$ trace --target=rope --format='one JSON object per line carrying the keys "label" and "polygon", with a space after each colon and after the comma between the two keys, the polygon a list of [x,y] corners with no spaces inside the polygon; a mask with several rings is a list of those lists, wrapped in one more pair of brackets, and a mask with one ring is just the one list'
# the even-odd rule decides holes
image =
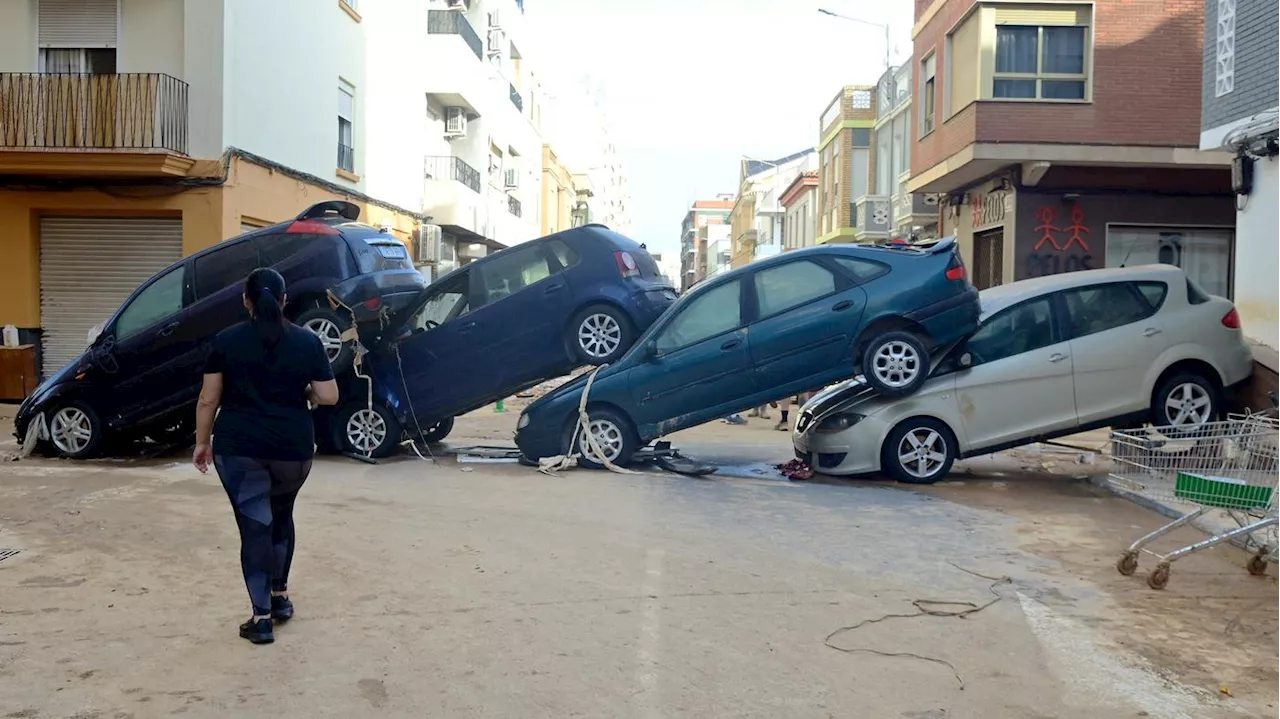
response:
{"label": "rope", "polygon": [[609,471],[621,474],[638,474],[637,472],[618,466],[607,458],[596,437],[590,430],[590,419],[586,408],[591,388],[597,374],[608,365],[597,366],[589,375],[580,400],[577,417],[569,448],[569,454],[543,458],[539,460],[538,471],[549,476],[560,476],[556,473],[577,466],[582,454],[573,450],[579,445],[578,441],[580,434],[591,451]]}

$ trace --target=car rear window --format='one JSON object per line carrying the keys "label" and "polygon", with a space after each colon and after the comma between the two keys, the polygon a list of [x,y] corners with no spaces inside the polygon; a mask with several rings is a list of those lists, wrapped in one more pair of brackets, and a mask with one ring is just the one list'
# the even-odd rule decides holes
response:
{"label": "car rear window", "polygon": [[593,227],[588,229],[607,239],[614,245],[614,249],[630,253],[635,261],[641,277],[646,279],[655,280],[661,279],[661,272],[649,252],[641,244],[630,238],[602,227]]}
{"label": "car rear window", "polygon": [[1188,277],[1186,283],[1188,300],[1189,304],[1202,304],[1210,301],[1210,296],[1205,292]]}
{"label": "car rear window", "polygon": [[357,252],[361,272],[366,273],[392,270],[415,269],[407,247],[404,243],[384,235],[361,239],[370,246],[371,252]]}

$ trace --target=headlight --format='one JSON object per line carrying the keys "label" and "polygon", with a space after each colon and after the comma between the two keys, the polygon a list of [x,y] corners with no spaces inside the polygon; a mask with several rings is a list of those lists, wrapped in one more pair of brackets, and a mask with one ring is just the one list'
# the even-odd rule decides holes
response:
{"label": "headlight", "polygon": [[813,429],[818,433],[835,433],[845,430],[854,426],[864,419],[865,415],[853,413],[841,413],[826,418]]}
{"label": "headlight", "polygon": [[525,428],[529,423],[529,417],[527,413],[522,413],[517,423],[517,430],[521,430]]}

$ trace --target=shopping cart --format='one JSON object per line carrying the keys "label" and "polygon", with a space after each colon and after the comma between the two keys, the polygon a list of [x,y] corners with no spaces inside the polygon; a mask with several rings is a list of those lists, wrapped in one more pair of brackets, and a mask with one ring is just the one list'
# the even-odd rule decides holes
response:
{"label": "shopping cart", "polygon": [[[1263,413],[1230,416],[1224,421],[1206,423],[1193,428],[1173,427],[1149,427],[1111,432],[1112,471],[1110,475],[1114,486],[1158,501],[1180,503],[1196,507],[1179,518],[1138,539],[1122,555],[1116,565],[1120,573],[1129,577],[1137,570],[1139,552],[1147,552],[1159,561],[1147,578],[1150,587],[1161,590],[1168,582],[1171,564],[1178,559],[1240,537],[1253,554],[1246,566],[1252,575],[1264,575],[1277,549],[1277,496],[1279,492],[1277,451],[1280,426],[1274,410]],[[1150,543],[1213,510],[1225,510],[1238,527],[1203,540],[1162,555],[1145,547]]]}

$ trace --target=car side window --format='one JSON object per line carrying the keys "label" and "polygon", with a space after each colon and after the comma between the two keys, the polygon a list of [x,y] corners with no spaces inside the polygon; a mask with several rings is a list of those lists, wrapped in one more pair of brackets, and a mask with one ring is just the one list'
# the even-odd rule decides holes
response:
{"label": "car side window", "polygon": [[557,239],[548,241],[547,246],[555,256],[559,263],[562,269],[568,269],[574,266],[578,263],[580,258],[578,253],[564,241]]}
{"label": "car side window", "polygon": [[734,280],[706,292],[691,301],[660,333],[656,339],[657,350],[664,353],[683,348],[736,329],[742,326],[741,304],[741,280]]}
{"label": "car side window", "polygon": [[434,289],[427,301],[410,322],[410,327],[417,329],[430,330],[468,313],[469,273],[465,272]]}
{"label": "car side window", "polygon": [[971,354],[972,366],[993,362],[1045,347],[1055,343],[1051,301],[1047,296],[1027,301],[999,312],[984,321],[978,331],[970,337],[965,348]]}
{"label": "car side window", "polygon": [[198,258],[194,261],[195,279],[195,298],[200,300],[230,286],[243,283],[248,274],[260,266],[256,245],[251,241],[240,241]]}
{"label": "car side window", "polygon": [[838,256],[834,259],[839,265],[850,273],[858,284],[862,284],[886,274],[890,271],[888,266],[877,262],[855,258]]}
{"label": "car side window", "polygon": [[278,233],[256,237],[253,242],[257,243],[262,266],[275,266],[304,251],[317,236],[313,234],[303,233]]}
{"label": "car side window", "polygon": [[533,246],[508,252],[483,263],[478,268],[484,283],[485,290],[484,305],[490,304],[520,291],[527,287],[551,276],[552,272],[549,262],[539,246]]}
{"label": "car side window", "polygon": [[185,274],[187,265],[183,264],[156,279],[136,296],[120,314],[115,326],[115,337],[117,341],[126,339],[180,312],[183,306],[183,290],[185,283]]}
{"label": "car side window", "polygon": [[1123,326],[1150,316],[1153,312],[1129,283],[1118,282],[1068,290],[1063,293],[1067,305],[1072,336],[1077,338]]}
{"label": "car side window", "polygon": [[760,318],[767,318],[825,296],[832,294],[836,291],[836,278],[832,271],[812,261],[803,260],[788,263],[756,272],[754,280]]}
{"label": "car side window", "polygon": [[1168,286],[1166,283],[1157,281],[1141,281],[1135,283],[1138,289],[1142,294],[1150,306],[1153,311],[1158,311],[1161,307],[1168,293]]}
{"label": "car side window", "polygon": [[1202,304],[1210,301],[1209,295],[1205,292],[1188,277],[1186,283],[1189,304]]}

